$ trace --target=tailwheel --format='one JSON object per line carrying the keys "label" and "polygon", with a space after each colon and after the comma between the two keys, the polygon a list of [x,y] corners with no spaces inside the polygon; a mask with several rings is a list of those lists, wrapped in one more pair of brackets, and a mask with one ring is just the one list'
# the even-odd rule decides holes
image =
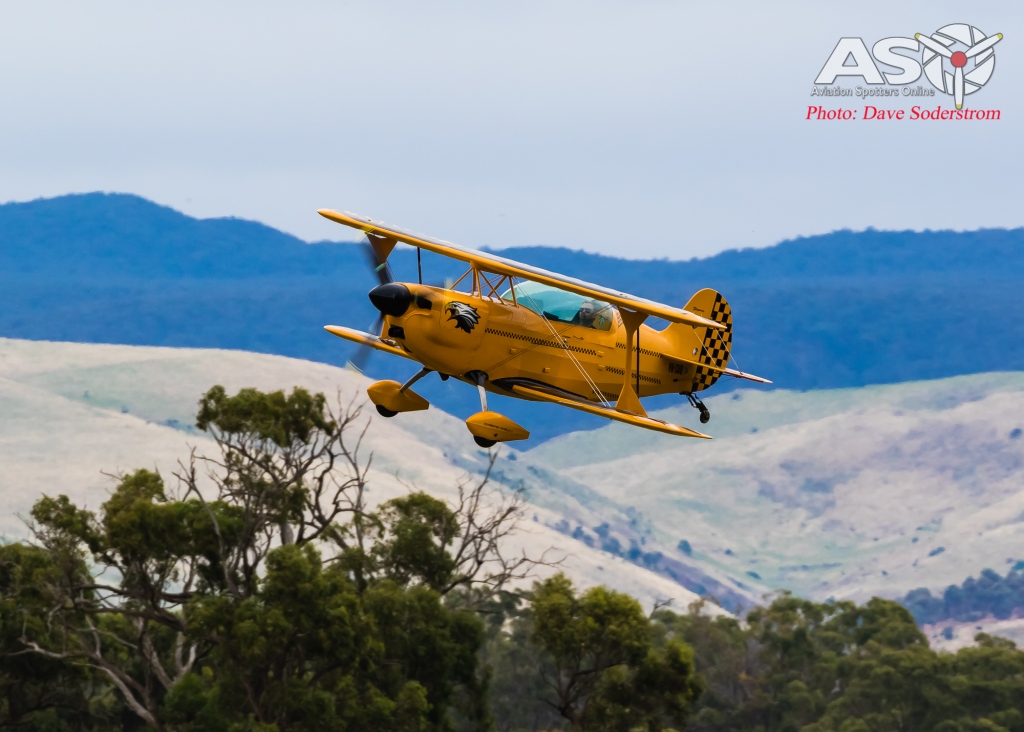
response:
{"label": "tailwheel", "polygon": [[702,424],[706,424],[710,421],[711,415],[709,410],[703,402],[697,397],[691,393],[684,394],[692,406],[699,411],[699,420]]}
{"label": "tailwheel", "polygon": [[474,440],[476,444],[483,448],[489,448],[497,444],[496,440],[486,438],[474,435]]}
{"label": "tailwheel", "polygon": [[391,410],[384,406],[377,404],[376,407],[377,412],[382,416],[386,418],[390,418],[396,416],[399,412]]}

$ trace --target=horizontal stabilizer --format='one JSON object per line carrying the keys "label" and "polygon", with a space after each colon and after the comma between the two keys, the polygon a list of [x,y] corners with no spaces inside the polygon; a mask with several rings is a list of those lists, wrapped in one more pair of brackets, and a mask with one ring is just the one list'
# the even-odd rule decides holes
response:
{"label": "horizontal stabilizer", "polygon": [[323,327],[326,331],[344,339],[388,353],[412,360],[416,360],[410,354],[394,345],[385,342],[377,336],[341,326],[328,325]]}
{"label": "horizontal stabilizer", "polygon": [[749,374],[733,369],[726,368],[721,372],[727,375],[736,378],[743,379],[765,384],[773,384],[773,382],[767,379],[755,375]]}
{"label": "horizontal stabilizer", "polygon": [[[698,364],[699,367],[709,372],[730,376],[735,378],[748,380],[759,383],[768,384],[774,384],[771,380],[734,369],[714,366],[709,364]],[[693,361],[670,354],[666,352],[665,357],[672,361],[684,364],[693,364]]]}
{"label": "horizontal stabilizer", "polygon": [[589,402],[579,401],[558,396],[528,387],[516,384],[512,388],[514,392],[528,398],[557,404],[617,421],[668,434],[706,439],[712,439],[711,436],[648,416],[641,416],[628,412],[620,411],[611,407],[603,407]]}

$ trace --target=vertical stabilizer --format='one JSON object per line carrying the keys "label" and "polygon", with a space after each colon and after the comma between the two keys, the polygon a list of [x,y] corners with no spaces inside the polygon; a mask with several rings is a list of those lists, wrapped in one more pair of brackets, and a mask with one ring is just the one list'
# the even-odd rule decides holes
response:
{"label": "vertical stabilizer", "polygon": [[726,326],[724,331],[703,327],[694,327],[677,323],[671,324],[665,331],[666,336],[686,359],[697,364],[689,392],[703,391],[713,385],[721,375],[720,371],[728,366],[732,340],[732,317],[730,305],[721,294],[712,289],[702,289],[692,296],[684,309]]}

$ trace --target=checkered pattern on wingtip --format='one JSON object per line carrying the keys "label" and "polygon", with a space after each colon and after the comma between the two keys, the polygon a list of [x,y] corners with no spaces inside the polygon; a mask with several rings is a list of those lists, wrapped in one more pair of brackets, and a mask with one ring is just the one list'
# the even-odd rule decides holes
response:
{"label": "checkered pattern on wingtip", "polygon": [[721,374],[704,367],[711,366],[721,369],[727,367],[732,341],[732,318],[730,306],[720,293],[716,293],[715,300],[709,318],[726,326],[724,331],[708,328],[694,329],[702,339],[703,347],[698,354],[698,359],[703,366],[697,366],[691,388],[692,393],[709,388],[718,380]]}

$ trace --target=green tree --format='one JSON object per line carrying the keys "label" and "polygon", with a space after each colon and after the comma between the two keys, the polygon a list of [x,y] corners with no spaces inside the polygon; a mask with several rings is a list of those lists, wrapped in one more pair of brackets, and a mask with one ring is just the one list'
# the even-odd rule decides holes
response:
{"label": "green tree", "polygon": [[550,689],[545,685],[542,673],[543,651],[531,641],[532,625],[526,597],[507,593],[494,600],[484,615],[487,637],[482,656],[489,679],[489,706],[498,732],[515,732],[562,729],[567,723],[555,708],[543,700]]}
{"label": "green tree", "polygon": [[661,730],[667,725],[684,726],[691,706],[700,694],[701,685],[695,674],[691,649],[679,641],[669,640],[660,648],[655,648],[652,624],[635,599],[604,587],[594,587],[578,595],[565,575],[557,574],[536,586],[531,596],[532,641],[542,650],[541,676],[547,691],[543,699],[578,730]]}
{"label": "green tree", "polygon": [[749,628],[730,615],[714,616],[707,612],[707,602],[703,600],[694,603],[686,614],[678,614],[667,609],[660,609],[654,612],[656,643],[661,645],[671,638],[686,643],[694,649],[695,665],[703,680],[704,690],[690,718],[689,729],[708,730],[738,728],[730,725],[737,711],[744,708],[759,693],[758,678],[761,666],[757,656],[757,646],[752,640]]}
{"label": "green tree", "polygon": [[[57,639],[46,617],[52,604],[51,587],[61,573],[49,553],[40,548],[15,543],[0,546],[0,726],[31,730],[111,729],[119,726],[120,706],[110,685],[92,669],[66,659],[42,657],[26,648],[26,642],[51,646]],[[84,563],[71,570],[85,574]]]}
{"label": "green tree", "polygon": [[102,672],[137,718],[158,729],[321,729],[449,730],[455,711],[477,727],[486,727],[485,681],[476,666],[484,632],[476,610],[512,579],[523,576],[533,564],[527,556],[505,557],[497,546],[521,517],[521,500],[489,486],[489,474],[461,485],[454,505],[415,492],[372,509],[364,501],[369,464],[358,453],[364,431],[358,408],[340,404],[332,411],[322,395],[243,390],[233,397],[216,386],[201,399],[197,425],[213,437],[219,449],[214,456],[195,455],[176,475],[177,489],[168,491],[161,476],[143,469],[124,476],[97,515],[79,508],[64,496],[40,498],[32,512],[35,539],[53,566],[45,608],[54,629],[47,637],[19,636],[23,647],[54,661],[84,664]]}
{"label": "green tree", "polygon": [[932,651],[908,611],[895,602],[874,598],[862,605],[846,602],[815,603],[783,593],[766,606],[749,612],[745,626],[730,618],[709,618],[701,614],[677,615],[664,609],[655,615],[664,636],[693,643],[697,669],[707,681],[707,690],[690,718],[692,730],[802,730],[806,732],[881,732],[913,730],[1024,730],[1021,719],[1024,656],[1009,641],[978,635],[978,646],[951,654]]}

